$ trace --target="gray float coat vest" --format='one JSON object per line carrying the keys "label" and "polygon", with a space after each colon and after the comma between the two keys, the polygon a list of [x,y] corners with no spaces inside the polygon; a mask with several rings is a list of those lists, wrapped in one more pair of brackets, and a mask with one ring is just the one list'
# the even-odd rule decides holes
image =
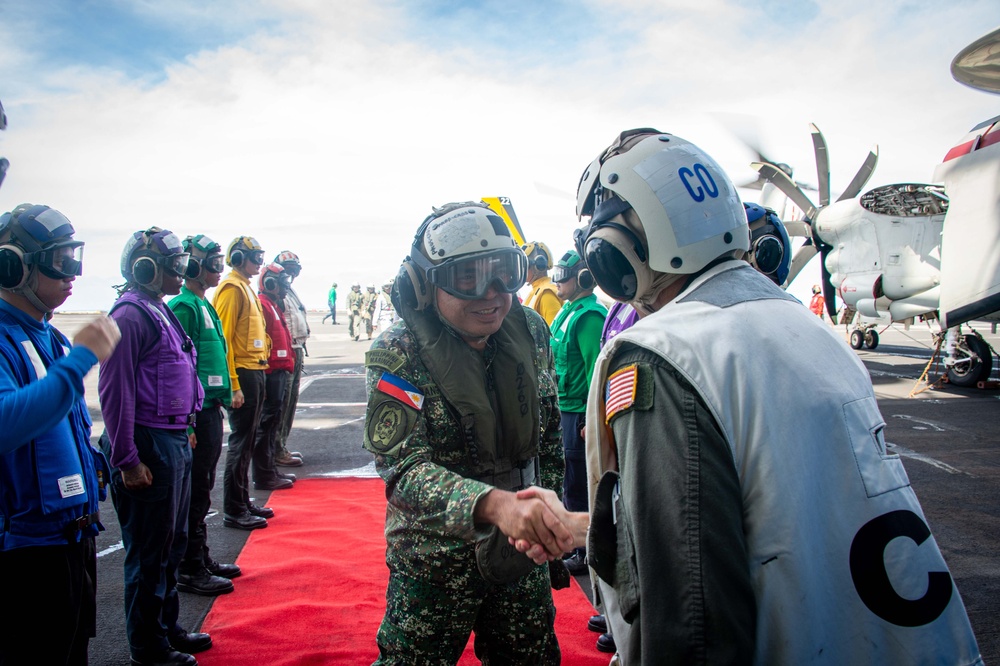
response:
{"label": "gray float coat vest", "polygon": [[[703,399],[729,444],[743,497],[742,515],[749,558],[747,564],[758,607],[755,664],[978,663],[979,652],[962,600],[928,526],[898,455],[886,452],[884,426],[866,369],[845,343],[798,301],[774,288],[743,262],[729,261],[710,269],[670,303],[609,341],[598,359],[588,403],[587,438],[592,507],[598,481],[605,470],[615,469],[615,450],[604,426],[604,395],[610,358],[627,342],[657,353],[680,372]],[[602,593],[615,596],[608,605],[629,614],[628,602],[602,583]],[[629,632],[619,613],[608,617],[615,634]]]}

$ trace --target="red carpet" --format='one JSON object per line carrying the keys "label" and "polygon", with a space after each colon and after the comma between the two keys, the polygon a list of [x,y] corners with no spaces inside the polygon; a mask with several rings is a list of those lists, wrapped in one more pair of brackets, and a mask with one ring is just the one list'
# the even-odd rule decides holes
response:
{"label": "red carpet", "polygon": [[[252,532],[237,562],[245,573],[235,581],[236,592],[217,598],[201,629],[212,634],[214,647],[196,656],[203,666],[334,664],[371,664],[378,655],[375,636],[383,614],[388,573],[384,559],[384,483],[379,479],[301,479],[292,490],[273,493],[268,504],[277,513],[267,529]],[[594,648],[597,635],[585,629],[588,618],[594,613],[590,603],[575,581],[569,589],[554,592],[557,609],[556,629],[565,664],[605,666],[610,658]],[[459,664],[477,664],[470,643]]]}

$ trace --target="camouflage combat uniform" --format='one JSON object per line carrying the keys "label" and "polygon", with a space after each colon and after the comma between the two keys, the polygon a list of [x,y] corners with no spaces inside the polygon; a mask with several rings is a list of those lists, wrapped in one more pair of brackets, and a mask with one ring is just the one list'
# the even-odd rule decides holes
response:
{"label": "camouflage combat uniform", "polygon": [[349,330],[349,336],[357,340],[361,333],[362,324],[361,319],[363,308],[364,295],[359,291],[355,291],[352,289],[348,294]]}
{"label": "camouflage combat uniform", "polygon": [[[486,526],[473,524],[474,506],[493,487],[475,479],[463,435],[419,354],[413,333],[402,319],[379,336],[366,356],[368,401],[364,447],[375,454],[376,468],[386,484],[388,501],[385,530],[387,544],[386,559],[390,574],[386,597],[386,612],[377,636],[381,656],[377,664],[455,664],[459,658],[473,630],[476,634],[476,653],[484,663],[523,664],[559,664],[560,654],[554,631],[554,609],[547,566],[535,566],[531,572],[510,585],[492,585],[482,577],[475,562],[474,543],[486,534]],[[541,431],[538,446],[540,486],[561,490],[564,466],[554,370],[547,325],[535,312],[525,309],[529,330],[535,342],[534,363],[538,381]],[[377,389],[381,376],[391,373],[418,388],[424,397],[420,410]],[[487,366],[495,354],[492,338],[483,354]]]}
{"label": "camouflage combat uniform", "polygon": [[364,291],[360,310],[362,318],[368,338],[371,339],[373,331],[373,315],[376,308],[376,304],[378,296],[376,292],[372,291]]}

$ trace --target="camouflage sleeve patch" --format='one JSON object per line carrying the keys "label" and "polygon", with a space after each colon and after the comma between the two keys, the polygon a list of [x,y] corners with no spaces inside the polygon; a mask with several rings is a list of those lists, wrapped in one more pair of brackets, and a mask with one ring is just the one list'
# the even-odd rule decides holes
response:
{"label": "camouflage sleeve patch", "polygon": [[605,388],[605,422],[610,424],[613,418],[633,410],[642,411],[649,411],[653,405],[654,387],[652,369],[647,365],[639,363],[634,363],[621,368],[609,376]]}
{"label": "camouflage sleeve patch", "polygon": [[386,399],[376,405],[366,423],[364,437],[364,447],[374,453],[391,456],[398,452],[401,444],[416,426],[417,418],[417,413],[394,400]]}
{"label": "camouflage sleeve patch", "polygon": [[394,374],[405,365],[406,359],[401,355],[389,349],[373,349],[365,353],[365,363],[366,367],[378,367]]}

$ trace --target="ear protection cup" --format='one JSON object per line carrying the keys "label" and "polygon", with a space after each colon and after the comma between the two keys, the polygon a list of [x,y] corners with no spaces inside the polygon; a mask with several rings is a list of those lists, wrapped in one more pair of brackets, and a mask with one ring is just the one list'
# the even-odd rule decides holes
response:
{"label": "ear protection cup", "polygon": [[278,286],[277,279],[272,276],[268,276],[263,279],[262,284],[264,288],[264,291],[271,292],[276,292]]}
{"label": "ear protection cup", "polygon": [[230,261],[232,266],[235,267],[241,266],[244,262],[246,257],[243,251],[239,249],[234,249],[230,256]]}
{"label": "ear protection cup", "polygon": [[201,262],[193,256],[190,256],[188,264],[185,273],[185,279],[196,279],[202,274]]}
{"label": "ear protection cup", "polygon": [[577,275],[577,281],[578,287],[582,290],[588,290],[593,288],[596,286],[596,282],[592,273],[586,268],[582,268]]}
{"label": "ear protection cup", "polygon": [[531,262],[531,266],[535,269],[539,271],[546,271],[548,268],[548,261],[545,256],[539,253]]}
{"label": "ear protection cup", "polygon": [[391,300],[397,311],[402,310],[401,306],[405,306],[411,309],[419,311],[425,309],[430,305],[432,300],[430,286],[426,281],[422,272],[412,262],[408,256],[401,265],[391,293]]}
{"label": "ear protection cup", "polygon": [[143,256],[136,259],[132,266],[132,273],[137,283],[143,286],[148,286],[152,284],[156,281],[158,270],[157,264],[152,258]]}
{"label": "ear protection cup", "polygon": [[0,288],[11,290],[21,287],[27,280],[29,273],[25,268],[23,261],[23,251],[18,247],[11,245],[4,245],[0,247]]}

